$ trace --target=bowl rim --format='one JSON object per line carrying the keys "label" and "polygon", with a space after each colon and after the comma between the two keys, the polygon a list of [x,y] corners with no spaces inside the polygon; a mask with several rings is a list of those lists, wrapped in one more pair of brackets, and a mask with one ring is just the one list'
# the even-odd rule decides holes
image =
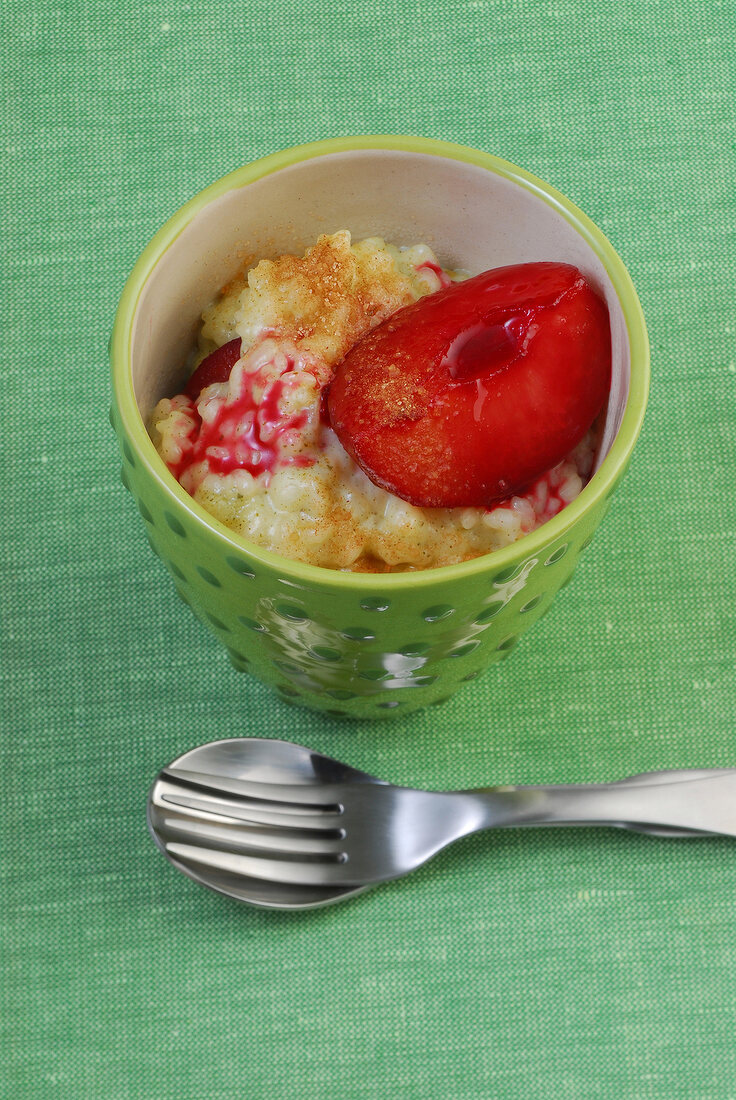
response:
{"label": "bowl rim", "polygon": [[[199,191],[168,219],[143,250],[123,287],[109,343],[113,393],[119,418],[129,440],[150,477],[159,484],[175,508],[184,510],[192,520],[236,554],[243,554],[299,584],[388,592],[410,587],[435,586],[476,575],[500,572],[538,553],[561,536],[611,491],[626,467],[643,422],[650,384],[649,342],[642,307],[627,268],[613,246],[593,221],[557,189],[507,160],[471,147],[433,138],[394,134],[333,137],[287,148],[241,166]],[[370,573],[343,571],[293,560],[260,547],[229,529],[198,504],[175,480],[158,455],[136,404],[131,366],[131,344],[134,319],[142,291],[156,264],[201,210],[231,190],[243,188],[264,177],[307,160],[330,155],[370,150],[409,152],[464,162],[480,167],[530,191],[560,214],[580,235],[600,259],[619,299],[628,335],[631,361],[629,391],[622,421],[609,453],[576,499],[534,531],[507,546],[461,563],[399,573]]]}

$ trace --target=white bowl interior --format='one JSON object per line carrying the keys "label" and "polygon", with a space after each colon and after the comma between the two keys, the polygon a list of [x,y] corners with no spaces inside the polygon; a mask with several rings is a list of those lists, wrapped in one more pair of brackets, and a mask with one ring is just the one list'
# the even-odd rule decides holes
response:
{"label": "white bowl interior", "polygon": [[424,242],[433,248],[443,266],[475,273],[511,263],[548,260],[569,262],[578,266],[607,301],[611,317],[613,370],[611,395],[598,463],[605,457],[620,426],[629,389],[630,359],[626,327],[619,299],[601,260],[580,233],[553,206],[525,187],[478,166],[438,156],[394,150],[370,149],[324,155],[292,165],[225,194],[201,209],[165,252],[149,276],[137,304],[132,333],[133,386],[141,415],[146,423],[158,399],[181,391],[186,375],[186,362],[195,340],[203,309],[215,299],[223,286],[257,260],[290,252],[300,254],[322,233],[348,228],[356,239],[377,235],[399,246]]}

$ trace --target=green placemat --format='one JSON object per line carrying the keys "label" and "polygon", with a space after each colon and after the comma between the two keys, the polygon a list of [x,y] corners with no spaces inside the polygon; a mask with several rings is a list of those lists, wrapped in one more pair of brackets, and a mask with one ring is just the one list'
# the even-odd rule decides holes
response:
{"label": "green placemat", "polygon": [[[736,1097],[736,847],[730,841],[670,842],[595,830],[512,832],[470,838],[411,877],[335,908],[296,915],[251,911],[198,888],[166,864],[146,836],[146,790],[158,767],[197,742],[245,734],[290,737],[393,780],[432,787],[613,778],[652,768],[735,764],[736,353],[736,138],[734,123],[736,8],[729,2],[425,0],[348,3],[218,0],[127,8],[108,1],[6,2],[1,15],[4,343],[2,664],[4,805],[0,1095],[17,1100],[57,1097],[109,1100],[358,1100],[522,1100],[558,1098],[728,1100]],[[129,268],[156,228],[195,191],[247,160],[304,140],[360,132],[412,132],[471,144],[514,161],[557,186],[603,227],[633,273],[650,327],[654,371],[650,409],[632,467],[572,585],[514,654],[448,704],[401,721],[347,725],[288,707],[236,671],[174,595],[118,477],[105,350],[116,302]]]}

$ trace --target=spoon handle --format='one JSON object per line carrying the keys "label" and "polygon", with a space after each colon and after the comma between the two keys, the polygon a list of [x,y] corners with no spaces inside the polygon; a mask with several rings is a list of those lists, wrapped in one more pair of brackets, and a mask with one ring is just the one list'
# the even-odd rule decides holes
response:
{"label": "spoon handle", "polygon": [[607,784],[562,786],[498,788],[470,792],[484,810],[477,828],[543,825],[612,825],[669,837],[717,834],[736,837],[736,769],[714,769],[708,772],[698,772],[695,779],[692,772],[667,772],[666,778],[649,775]]}

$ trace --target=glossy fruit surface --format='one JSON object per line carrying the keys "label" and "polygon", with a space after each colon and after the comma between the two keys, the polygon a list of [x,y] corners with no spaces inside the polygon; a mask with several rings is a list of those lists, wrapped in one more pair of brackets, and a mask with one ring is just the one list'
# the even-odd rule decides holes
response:
{"label": "glossy fruit surface", "polygon": [[338,367],[328,395],[329,420],[346,450],[374,482],[419,507],[488,506],[521,490],[563,459],[584,436],[605,403],[610,386],[611,360],[610,324],[606,305],[575,266],[554,262],[538,262],[495,269],[437,292],[399,311],[357,343]]}
{"label": "glossy fruit surface", "polygon": [[202,361],[189,379],[184,391],[188,397],[195,401],[203,389],[212,384],[226,382],[233,367],[240,357],[241,349],[241,341],[239,337],[218,348]]}

